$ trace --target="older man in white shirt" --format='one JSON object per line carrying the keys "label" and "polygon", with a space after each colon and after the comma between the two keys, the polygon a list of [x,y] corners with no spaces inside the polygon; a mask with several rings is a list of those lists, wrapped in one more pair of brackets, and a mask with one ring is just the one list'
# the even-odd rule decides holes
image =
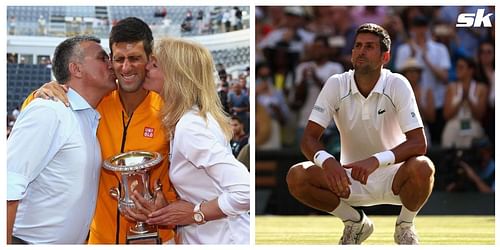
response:
{"label": "older man in white shirt", "polygon": [[7,142],[8,149],[7,168],[7,243],[30,244],[53,244],[84,243],[88,233],[89,227],[95,208],[101,161],[100,145],[96,135],[100,115],[95,109],[100,100],[108,93],[116,88],[115,79],[108,56],[99,44],[99,38],[87,36],[77,36],[65,40],[55,49],[53,71],[58,82],[69,85],[68,97],[71,108],[67,108],[62,102],[55,102],[48,100],[36,99],[22,111]]}

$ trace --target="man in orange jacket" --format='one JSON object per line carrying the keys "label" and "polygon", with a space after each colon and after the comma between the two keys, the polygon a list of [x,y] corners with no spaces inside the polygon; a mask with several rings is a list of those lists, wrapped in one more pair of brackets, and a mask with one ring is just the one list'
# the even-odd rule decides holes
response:
{"label": "man in orange jacket", "polygon": [[[169,145],[160,120],[160,110],[164,103],[158,94],[143,89],[142,85],[146,75],[145,67],[152,53],[153,39],[151,30],[147,24],[135,17],[129,17],[120,21],[112,28],[109,41],[113,68],[118,81],[118,89],[102,99],[97,109],[101,115],[97,136],[101,145],[102,159],[106,159],[120,153],[135,150],[155,151],[160,153],[166,158],[161,163],[150,171],[150,187],[158,178],[163,186],[162,190],[167,200],[172,201],[176,199],[176,195],[170,183],[168,172],[168,161]],[[118,244],[125,243],[128,228],[136,223],[126,219],[118,210],[118,202],[109,195],[109,190],[113,187],[117,187],[120,183],[118,173],[101,168],[98,196],[95,213],[90,229],[89,244]],[[36,96],[45,97],[52,95],[58,96],[57,91],[64,92],[57,83],[49,83],[37,91]],[[173,243],[174,230],[159,226],[160,236],[164,243]],[[60,97],[64,101],[66,97]]]}

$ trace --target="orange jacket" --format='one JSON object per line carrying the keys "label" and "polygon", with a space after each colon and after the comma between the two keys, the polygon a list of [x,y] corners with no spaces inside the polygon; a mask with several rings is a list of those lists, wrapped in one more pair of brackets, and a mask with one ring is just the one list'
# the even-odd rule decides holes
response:
{"label": "orange jacket", "polygon": [[[162,154],[165,159],[159,165],[150,170],[150,188],[154,187],[155,180],[160,179],[163,186],[162,190],[169,201],[176,200],[176,194],[171,185],[168,174],[168,160],[169,144],[159,117],[159,112],[163,104],[162,97],[151,91],[134,112],[127,129],[123,152],[134,150],[156,151]],[[128,228],[135,224],[120,214],[118,220],[118,202],[108,194],[111,187],[118,187],[119,181],[119,175],[111,171],[101,168],[98,196],[95,213],[90,229],[89,244],[116,244],[117,226],[119,222],[119,243],[125,243]],[[124,125],[128,123],[129,118],[122,106],[117,89],[102,99],[97,108],[101,116],[97,133],[101,148],[102,158],[104,160],[121,153],[122,138],[124,134]],[[173,230],[160,227],[160,235],[163,242],[168,241],[175,235]],[[33,99],[31,94],[24,103],[23,107]]]}

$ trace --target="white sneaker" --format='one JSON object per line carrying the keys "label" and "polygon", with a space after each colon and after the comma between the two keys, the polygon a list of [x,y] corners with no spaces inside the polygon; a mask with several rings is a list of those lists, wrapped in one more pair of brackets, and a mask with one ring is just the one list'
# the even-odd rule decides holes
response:
{"label": "white sneaker", "polygon": [[394,239],[397,244],[404,245],[418,245],[419,243],[418,237],[414,226],[413,223],[406,222],[402,222],[398,224],[397,223],[395,228]]}
{"label": "white sneaker", "polygon": [[356,222],[348,220],[349,221],[344,221],[344,225],[345,225],[344,229],[343,234],[339,242],[340,245],[356,244],[360,244],[368,238],[372,234],[373,230],[373,224],[364,213],[362,210],[359,210],[361,216],[360,220]]}

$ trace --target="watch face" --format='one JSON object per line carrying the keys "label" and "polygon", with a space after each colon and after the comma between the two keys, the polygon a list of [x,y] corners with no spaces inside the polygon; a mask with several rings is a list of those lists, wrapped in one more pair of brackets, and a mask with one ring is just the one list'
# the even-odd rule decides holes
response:
{"label": "watch face", "polygon": [[203,218],[201,214],[197,213],[195,213],[194,216],[194,220],[198,223],[202,222],[203,220]]}

